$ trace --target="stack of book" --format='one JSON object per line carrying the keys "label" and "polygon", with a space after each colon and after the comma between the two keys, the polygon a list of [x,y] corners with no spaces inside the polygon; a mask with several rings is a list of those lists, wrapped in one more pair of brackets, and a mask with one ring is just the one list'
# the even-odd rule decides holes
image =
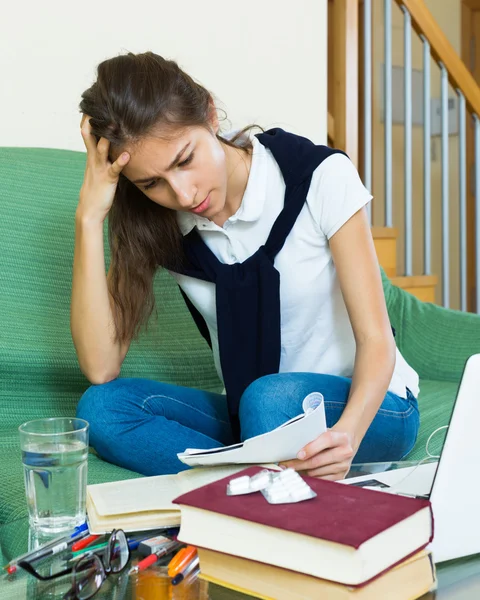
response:
{"label": "stack of book", "polygon": [[258,597],[279,600],[295,600],[316,598],[370,600],[414,600],[434,588],[436,583],[433,561],[426,548],[433,537],[433,518],[429,501],[399,496],[309,477],[303,478],[317,495],[313,499],[289,504],[269,504],[260,492],[246,495],[230,496],[225,493],[229,480],[242,475],[253,475],[262,469],[252,467],[184,494],[174,500],[181,510],[180,541],[197,546],[200,560],[201,577],[216,584]]}

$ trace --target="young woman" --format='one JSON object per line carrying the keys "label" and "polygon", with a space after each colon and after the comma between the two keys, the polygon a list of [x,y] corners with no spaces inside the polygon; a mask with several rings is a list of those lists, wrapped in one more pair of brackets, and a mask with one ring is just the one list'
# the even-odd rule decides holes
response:
{"label": "young woman", "polygon": [[[79,402],[78,415],[91,423],[91,443],[104,459],[147,475],[177,472],[185,467],[175,455],[188,447],[214,447],[267,432],[300,413],[303,397],[316,390],[324,395],[328,431],[307,445],[287,466],[314,476],[342,479],[354,462],[399,460],[413,448],[418,430],[418,377],[396,348],[385,304],[380,274],[365,208],[371,198],[346,155],[277,129],[252,136],[249,128],[235,136],[221,136],[213,96],[172,62],[150,52],[118,56],[100,63],[96,82],[81,96],[81,133],[87,149],[87,165],[77,207],[71,319],[71,329],[81,369],[93,384]],[[219,376],[225,383],[226,395],[146,380],[117,378],[130,343],[151,313],[154,302],[151,282],[157,269],[164,267],[174,276],[193,315],[210,344]],[[108,214],[112,258],[108,275],[104,270],[103,223]]]}

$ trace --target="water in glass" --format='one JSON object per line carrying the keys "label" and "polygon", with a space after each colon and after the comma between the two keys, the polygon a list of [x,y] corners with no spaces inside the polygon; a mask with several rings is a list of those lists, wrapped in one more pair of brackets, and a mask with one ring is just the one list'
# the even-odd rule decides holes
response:
{"label": "water in glass", "polygon": [[85,521],[85,511],[88,447],[84,442],[72,440],[68,442],[53,443],[49,442],[31,442],[22,448],[22,457],[24,468],[25,486],[31,526],[39,530],[57,532],[74,528]]}

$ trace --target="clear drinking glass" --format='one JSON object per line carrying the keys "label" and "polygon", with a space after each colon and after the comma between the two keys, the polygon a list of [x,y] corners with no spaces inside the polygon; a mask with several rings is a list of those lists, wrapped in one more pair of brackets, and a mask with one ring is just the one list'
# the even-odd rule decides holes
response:
{"label": "clear drinking glass", "polygon": [[40,419],[27,422],[19,427],[25,485],[30,526],[39,531],[54,533],[72,529],[85,522],[88,449],[88,422],[77,418],[61,418]]}

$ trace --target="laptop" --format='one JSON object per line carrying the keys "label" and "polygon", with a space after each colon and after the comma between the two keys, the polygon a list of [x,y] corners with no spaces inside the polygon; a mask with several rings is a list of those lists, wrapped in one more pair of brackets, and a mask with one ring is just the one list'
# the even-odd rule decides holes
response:
{"label": "laptop", "polygon": [[373,473],[343,480],[344,484],[357,485],[385,492],[429,499],[432,505],[434,520],[434,539],[430,547],[436,563],[474,554],[480,553],[480,479],[477,474],[480,463],[480,354],[475,354],[467,360],[451,415],[444,444],[438,461],[429,459],[422,464],[393,470]]}

